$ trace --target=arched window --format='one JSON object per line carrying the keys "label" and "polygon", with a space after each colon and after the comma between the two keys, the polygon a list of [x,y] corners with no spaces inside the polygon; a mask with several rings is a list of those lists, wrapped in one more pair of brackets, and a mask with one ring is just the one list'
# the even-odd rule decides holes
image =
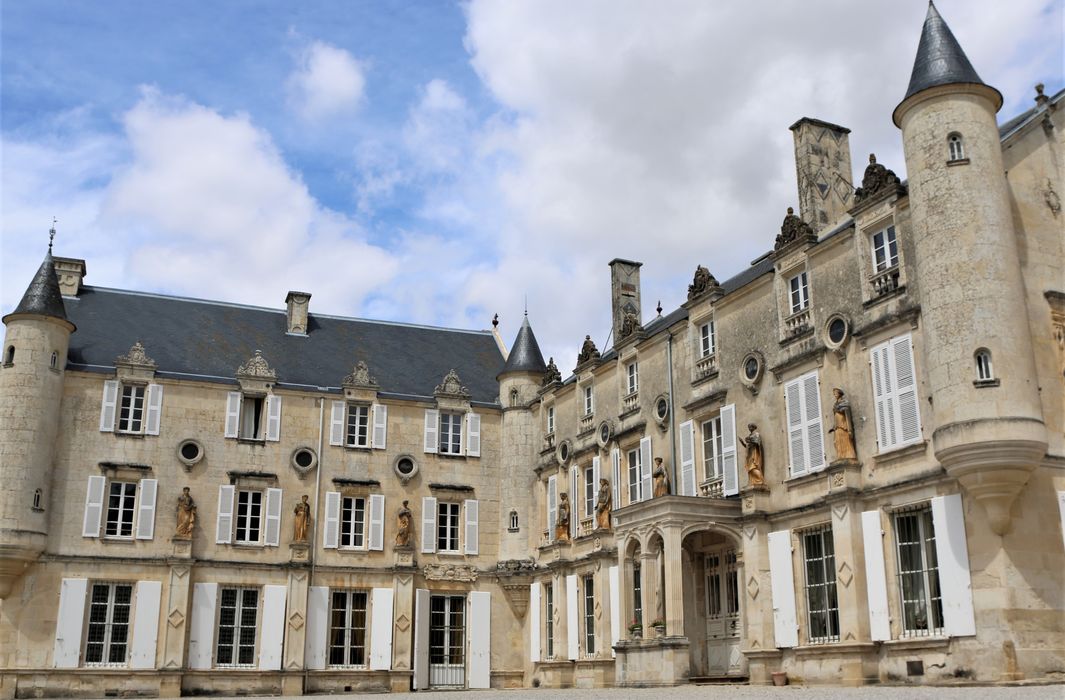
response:
{"label": "arched window", "polygon": [[519,525],[518,514],[516,510],[512,510],[509,515],[509,531],[513,532],[517,532],[519,529]]}
{"label": "arched window", "polygon": [[9,365],[13,364],[15,351],[14,345],[7,347],[4,356],[4,364]]}
{"label": "arched window", "polygon": [[965,150],[962,136],[957,132],[949,134],[948,139],[949,161],[959,161],[965,159]]}
{"label": "arched window", "polygon": [[33,497],[33,502],[32,506],[33,510],[41,510],[42,492],[41,488],[36,488]]}
{"label": "arched window", "polygon": [[976,367],[977,377],[977,381],[984,382],[994,380],[991,353],[987,348],[980,348],[975,352],[974,356]]}
{"label": "arched window", "polygon": [[55,350],[51,353],[50,364],[50,369],[57,369],[58,354]]}

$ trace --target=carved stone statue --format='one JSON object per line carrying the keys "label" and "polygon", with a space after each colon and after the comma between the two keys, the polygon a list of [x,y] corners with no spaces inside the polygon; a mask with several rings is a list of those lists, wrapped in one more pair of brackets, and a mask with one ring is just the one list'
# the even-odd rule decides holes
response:
{"label": "carved stone statue", "polygon": [[196,504],[191,496],[189,487],[183,487],[182,493],[177,500],[177,523],[175,533],[176,537],[184,539],[190,539],[192,535],[196,518]]}
{"label": "carved stone statue", "polygon": [[582,345],[582,348],[578,356],[578,366],[590,361],[597,360],[600,358],[600,353],[591,339],[589,334],[586,337]]}
{"label": "carved stone statue", "polygon": [[560,382],[562,378],[559,370],[552,357],[551,357],[548,362],[542,384],[543,386],[547,386],[555,382]]}
{"label": "carved stone statue", "polygon": [[855,448],[853,421],[850,404],[843,391],[838,388],[833,388],[834,401],[833,408],[834,427],[828,431],[834,434],[834,442],[836,453],[838,459],[857,459]]}
{"label": "carved stone statue", "polygon": [[749,434],[746,439],[740,436],[739,441],[746,449],[745,469],[748,475],[748,485],[753,486],[765,486],[763,467],[763,448],[756,424],[750,422],[748,426]]}
{"label": "carved stone statue", "polygon": [[781,232],[776,238],[774,250],[778,250],[783,247],[801,238],[815,238],[815,234],[809,225],[798,216],[794,214],[794,209],[788,206],[787,213],[784,219],[781,228]]}
{"label": "carved stone statue", "polygon": [[570,541],[570,505],[568,499],[568,495],[564,493],[559,494],[560,500],[558,507],[555,530],[555,540],[559,542],[566,542]]}
{"label": "carved stone statue", "polygon": [[653,495],[656,498],[669,495],[671,491],[669,475],[663,464],[663,457],[656,457],[654,460],[655,464],[655,468],[652,475],[654,480]]}
{"label": "carved stone statue", "polygon": [[710,288],[718,286],[718,282],[706,267],[699,265],[696,269],[692,284],[689,285],[687,299],[690,301],[708,291]]}
{"label": "carved stone statue", "polygon": [[612,493],[608,479],[601,478],[599,487],[598,496],[595,508],[596,520],[596,524],[598,529],[610,530],[612,526],[611,520],[612,498]]}
{"label": "carved stone statue", "polygon": [[901,187],[901,181],[895,173],[884,166],[877,163],[875,154],[870,154],[869,163],[863,176],[862,185],[855,190],[854,201],[856,205],[871,198],[885,189],[895,189]]}
{"label": "carved stone statue", "polygon": [[627,337],[643,329],[636,314],[628,311],[624,316],[619,334],[619,340]]}
{"label": "carved stone statue", "polygon": [[306,543],[308,539],[309,526],[311,511],[307,495],[303,495],[300,502],[296,506],[294,510],[295,517],[294,522],[294,530],[293,541]]}
{"label": "carved stone statue", "polygon": [[412,513],[408,506],[409,500],[403,500],[401,509],[397,512],[397,532],[395,538],[395,545],[401,547],[409,546],[410,541],[412,517]]}

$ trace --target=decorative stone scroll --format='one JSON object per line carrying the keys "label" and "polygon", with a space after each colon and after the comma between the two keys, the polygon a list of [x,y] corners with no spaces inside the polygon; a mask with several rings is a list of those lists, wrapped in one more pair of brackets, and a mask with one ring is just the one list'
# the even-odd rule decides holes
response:
{"label": "decorative stone scroll", "polygon": [[436,387],[434,395],[440,397],[440,396],[464,399],[468,399],[470,394],[466,387],[463,386],[459,377],[455,369],[451,369],[444,378],[442,383]]}
{"label": "decorative stone scroll", "polygon": [[875,154],[870,154],[869,163],[864,174],[861,187],[856,188],[854,195],[854,202],[855,206],[872,199],[877,195],[889,190],[893,192],[901,188],[901,180],[894,172],[877,163]]}
{"label": "decorative stone scroll", "polygon": [[354,366],[352,373],[346,376],[341,384],[347,388],[367,388],[378,389],[378,385],[374,377],[371,376],[366,362],[360,360]]}
{"label": "decorative stone scroll", "polygon": [[426,580],[439,581],[475,582],[478,576],[478,572],[473,566],[453,564],[428,564],[423,567],[423,574]]}
{"label": "decorative stone scroll", "polygon": [[545,387],[557,382],[561,382],[562,378],[559,370],[552,357],[551,357],[548,362],[544,377],[541,385]]}
{"label": "decorative stone scroll", "polygon": [[252,357],[242,364],[237,368],[236,377],[241,378],[267,380],[276,380],[277,376],[276,371],[272,369],[267,361],[262,355],[262,351],[257,349]]}

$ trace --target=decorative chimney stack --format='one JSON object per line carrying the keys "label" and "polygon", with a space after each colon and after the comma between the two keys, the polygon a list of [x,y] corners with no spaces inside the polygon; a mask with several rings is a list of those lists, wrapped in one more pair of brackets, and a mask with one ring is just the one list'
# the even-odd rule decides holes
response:
{"label": "decorative chimney stack", "polygon": [[849,137],[850,130],[841,126],[804,116],[789,128],[793,131],[800,210],[800,217],[818,232],[841,219],[851,206],[853,189]]}
{"label": "decorative chimney stack", "polygon": [[59,283],[60,290],[62,297],[76,298],[80,290],[82,281],[87,274],[86,260],[80,259],[57,257],[52,257],[53,263]]}
{"label": "decorative chimney stack", "polygon": [[640,272],[641,263],[617,258],[610,262],[613,324],[612,326],[614,346],[618,345],[642,326]]}
{"label": "decorative chimney stack", "polygon": [[297,335],[307,335],[308,329],[309,301],[312,295],[309,293],[297,291],[289,291],[286,297],[287,313],[287,333]]}

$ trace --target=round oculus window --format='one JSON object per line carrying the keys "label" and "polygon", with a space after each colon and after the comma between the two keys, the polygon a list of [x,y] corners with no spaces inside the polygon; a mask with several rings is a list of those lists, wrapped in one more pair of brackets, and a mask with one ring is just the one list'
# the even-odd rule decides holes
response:
{"label": "round oculus window", "polygon": [[669,406],[668,402],[665,398],[661,398],[656,402],[655,409],[656,416],[659,420],[663,420],[668,416]]}
{"label": "round oculus window", "polygon": [[758,358],[750,356],[744,361],[744,376],[749,381],[755,381],[758,377],[760,368]]}
{"label": "round oculus window", "polygon": [[398,460],[396,466],[396,470],[403,475],[409,475],[413,473],[415,468],[414,461],[410,458],[406,457]]}
{"label": "round oculus window", "polygon": [[192,466],[199,462],[204,457],[204,449],[201,443],[194,439],[186,439],[179,444],[177,450],[177,455],[180,461],[188,467]]}
{"label": "round oculus window", "polygon": [[847,325],[844,319],[837,317],[828,322],[828,337],[830,342],[836,345],[842,344],[847,334]]}
{"label": "round oculus window", "polygon": [[604,423],[599,427],[599,436],[600,442],[605,444],[609,441],[610,437],[610,428],[608,424]]}
{"label": "round oculus window", "polygon": [[293,459],[297,466],[303,468],[309,468],[313,465],[314,459],[313,451],[306,449],[296,451]]}
{"label": "round oculus window", "polygon": [[568,460],[569,456],[569,446],[567,442],[563,442],[559,448],[559,456],[560,460],[564,462]]}

